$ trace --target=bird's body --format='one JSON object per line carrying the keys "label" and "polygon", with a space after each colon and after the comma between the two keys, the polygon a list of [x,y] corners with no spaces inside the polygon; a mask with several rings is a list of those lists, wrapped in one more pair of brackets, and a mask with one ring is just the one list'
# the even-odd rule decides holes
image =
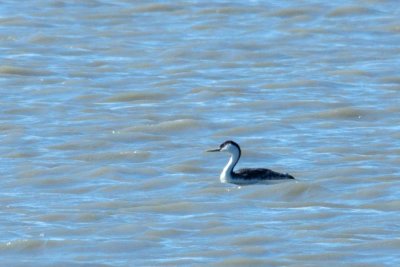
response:
{"label": "bird's body", "polygon": [[284,174],[273,171],[269,169],[261,168],[248,168],[240,169],[237,171],[233,170],[235,166],[239,160],[241,155],[241,151],[239,145],[232,141],[227,141],[220,145],[219,149],[208,150],[208,152],[228,152],[231,156],[227,164],[224,168],[220,175],[220,181],[223,183],[231,183],[239,185],[253,184],[258,183],[264,183],[275,180],[294,179],[294,177],[288,174]]}

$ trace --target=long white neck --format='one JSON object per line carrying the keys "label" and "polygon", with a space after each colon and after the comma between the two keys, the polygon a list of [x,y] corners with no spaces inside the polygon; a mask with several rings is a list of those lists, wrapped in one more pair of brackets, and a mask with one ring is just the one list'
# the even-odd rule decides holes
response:
{"label": "long white neck", "polygon": [[231,156],[227,164],[224,168],[220,175],[220,179],[221,183],[226,183],[231,181],[232,179],[233,169],[237,163],[240,157],[240,154],[238,150],[233,150],[235,151],[230,151]]}

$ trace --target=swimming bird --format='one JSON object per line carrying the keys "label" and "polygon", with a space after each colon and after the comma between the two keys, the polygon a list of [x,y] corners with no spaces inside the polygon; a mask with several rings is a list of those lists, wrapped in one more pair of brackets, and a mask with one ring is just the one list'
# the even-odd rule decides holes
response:
{"label": "swimming bird", "polygon": [[227,164],[222,171],[220,175],[220,179],[221,183],[231,183],[239,185],[245,185],[250,184],[263,183],[274,180],[295,179],[294,177],[289,174],[284,174],[273,171],[269,169],[263,168],[248,168],[240,169],[237,171],[233,170],[235,166],[239,160],[241,155],[241,150],[239,145],[235,141],[228,140],[221,144],[219,148],[210,150],[207,150],[207,152],[228,152],[231,156]]}

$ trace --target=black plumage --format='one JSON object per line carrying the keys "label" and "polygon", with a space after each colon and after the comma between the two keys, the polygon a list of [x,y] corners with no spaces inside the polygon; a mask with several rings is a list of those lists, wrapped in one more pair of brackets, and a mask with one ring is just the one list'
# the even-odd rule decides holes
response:
{"label": "black plumage", "polygon": [[250,180],[254,179],[265,180],[270,180],[291,179],[295,179],[294,177],[289,174],[285,174],[273,171],[269,169],[263,168],[245,168],[234,171],[233,170],[233,175],[232,175],[234,179],[236,178]]}

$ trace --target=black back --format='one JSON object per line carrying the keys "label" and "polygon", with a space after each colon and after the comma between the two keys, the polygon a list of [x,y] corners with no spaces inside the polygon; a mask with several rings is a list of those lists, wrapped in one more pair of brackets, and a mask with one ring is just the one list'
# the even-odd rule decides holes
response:
{"label": "black back", "polygon": [[261,168],[244,168],[233,172],[233,178],[235,178],[247,180],[254,180],[252,179],[261,180],[272,180],[291,179],[295,179],[294,177],[288,174],[284,174],[273,171],[269,169]]}

